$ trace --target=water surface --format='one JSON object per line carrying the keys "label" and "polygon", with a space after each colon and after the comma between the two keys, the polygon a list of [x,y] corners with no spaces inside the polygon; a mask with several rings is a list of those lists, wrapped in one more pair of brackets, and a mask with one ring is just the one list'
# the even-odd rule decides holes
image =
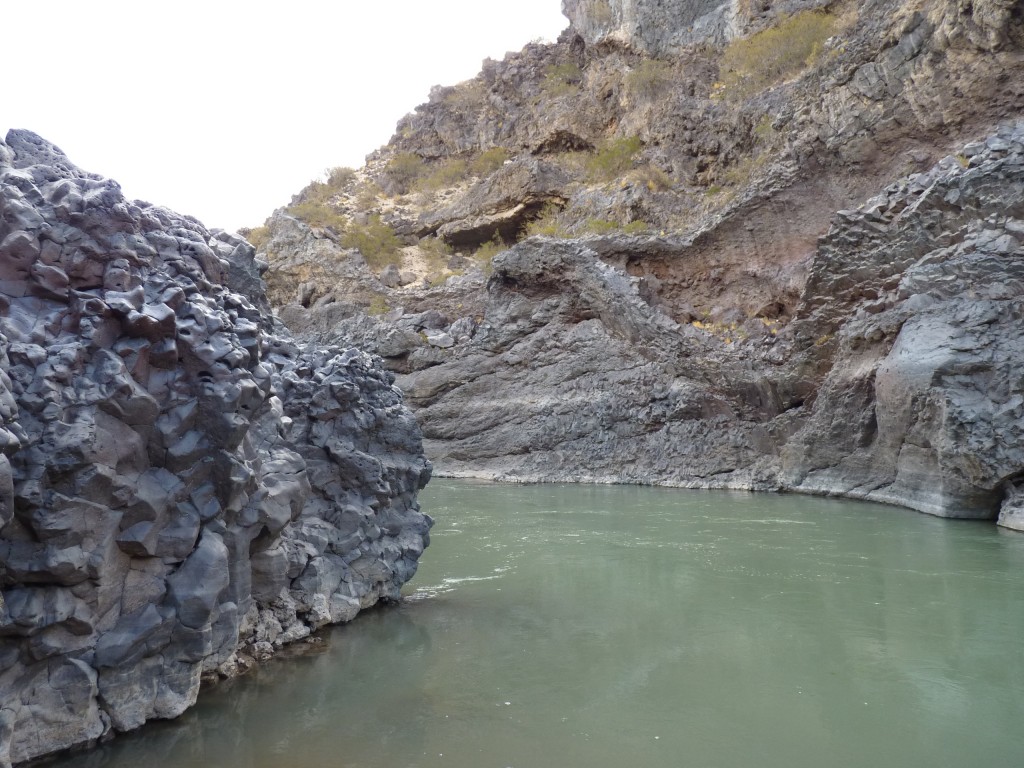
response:
{"label": "water surface", "polygon": [[59,765],[275,768],[530,767],[812,768],[1013,767],[1024,765],[1024,537],[986,524],[942,520],[890,507],[804,497],[603,486],[513,486],[434,480],[421,497],[425,509],[437,519],[431,544],[401,606],[368,612],[351,624],[328,631],[320,651],[267,664],[251,676],[204,691],[196,708],[172,724],[155,724]]}

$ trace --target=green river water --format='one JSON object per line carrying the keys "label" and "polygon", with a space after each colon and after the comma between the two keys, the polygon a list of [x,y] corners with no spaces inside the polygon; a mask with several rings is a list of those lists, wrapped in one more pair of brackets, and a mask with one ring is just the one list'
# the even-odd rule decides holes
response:
{"label": "green river water", "polygon": [[204,691],[197,706],[176,722],[152,724],[89,753],[69,757],[54,765],[281,768],[469,768],[630,767],[715,768],[999,768],[1024,767],[1024,537],[981,523],[942,520],[897,508],[817,498],[611,486],[522,486],[434,480],[422,495],[423,508],[437,519],[431,544],[402,605],[373,611],[327,633],[317,650],[272,661],[248,676]]}

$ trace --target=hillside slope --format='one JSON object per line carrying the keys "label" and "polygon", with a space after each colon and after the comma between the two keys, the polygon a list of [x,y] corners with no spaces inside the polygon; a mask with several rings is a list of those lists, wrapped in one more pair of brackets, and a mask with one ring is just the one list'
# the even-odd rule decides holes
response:
{"label": "hillside slope", "polygon": [[554,45],[531,44],[461,85],[436,89],[363,168],[310,186],[253,234],[269,262],[270,298],[292,329],[316,339],[349,339],[383,355],[410,399],[439,472],[511,479],[641,482],[707,487],[780,488],[878,499],[944,515],[1016,520],[1014,484],[1024,464],[1015,440],[1018,306],[1014,266],[1020,255],[1020,129],[1016,121],[1024,101],[1024,10],[1019,2],[867,2],[700,5],[594,0],[562,4],[573,24]]}

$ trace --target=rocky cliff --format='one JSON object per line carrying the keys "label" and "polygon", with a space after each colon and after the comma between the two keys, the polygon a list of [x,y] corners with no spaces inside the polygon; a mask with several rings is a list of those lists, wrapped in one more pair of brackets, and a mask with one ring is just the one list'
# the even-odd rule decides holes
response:
{"label": "rocky cliff", "polygon": [[299,344],[270,316],[253,248],[241,239],[159,207],[126,200],[115,182],[77,169],[56,147],[28,132],[12,131],[0,145],[0,745],[0,764],[5,766],[139,726],[148,719],[174,717],[195,702],[203,675],[228,675],[327,623],[347,620],[380,600],[396,598],[427,543],[430,520],[419,511],[415,496],[431,476],[415,422],[380,362],[354,349]]}
{"label": "rocky cliff", "polygon": [[[308,187],[255,234],[270,266],[271,299],[287,324],[309,339],[354,339],[385,356],[423,427],[426,451],[442,473],[519,480],[579,480],[795,491],[875,499],[945,516],[986,518],[1022,528],[1019,371],[1022,148],[1024,93],[1024,7],[1019,2],[938,0],[768,4],[565,1],[571,26],[555,45],[532,44],[501,62],[487,61],[477,79],[434,91],[363,168]],[[386,265],[379,249],[355,237],[371,220],[397,238]]]}
{"label": "rocky cliff", "polygon": [[495,258],[481,322],[470,339],[447,350],[435,364],[398,377],[425,428],[428,450],[448,473],[527,480],[576,480],[786,490],[844,495],[890,502],[945,516],[994,518],[1019,527],[1016,484],[1023,469],[1021,394],[1021,259],[1024,255],[1024,125],[1017,124],[894,186],[858,209],[841,212],[816,250],[794,318],[785,325],[758,317],[733,324],[675,322],[644,301],[642,281],[609,264],[655,250],[650,241],[529,239]]}

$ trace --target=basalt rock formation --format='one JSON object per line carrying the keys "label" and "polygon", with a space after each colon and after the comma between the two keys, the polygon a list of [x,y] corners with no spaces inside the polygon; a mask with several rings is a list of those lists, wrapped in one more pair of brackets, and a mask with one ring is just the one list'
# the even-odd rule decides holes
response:
{"label": "basalt rock formation", "polygon": [[809,277],[794,318],[785,327],[755,319],[732,327],[677,323],[643,300],[642,281],[609,264],[626,253],[633,255],[652,244],[605,240],[528,240],[495,258],[484,314],[471,339],[442,352],[444,360],[398,378],[424,427],[427,449],[448,474],[549,481],[655,482],[693,487],[733,487],[835,494],[895,503],[943,516],[995,518],[1009,527],[1020,527],[1017,490],[1024,467],[1021,343],[1024,241],[1024,125],[1017,125],[890,188],[858,209],[839,213],[811,261]]}
{"label": "basalt rock formation", "polygon": [[148,719],[174,717],[195,702],[203,675],[228,675],[327,623],[349,620],[361,609],[397,596],[428,540],[429,518],[420,512],[415,498],[430,476],[416,424],[380,362],[357,350],[298,344],[270,314],[253,248],[243,240],[160,207],[126,200],[115,182],[77,169],[56,147],[26,131],[12,131],[0,145],[0,736],[0,766],[15,763],[137,727]]}
{"label": "basalt rock formation", "polygon": [[[433,92],[364,167],[320,199],[337,217],[327,225],[302,222],[312,186],[270,219],[263,246],[280,318],[302,335],[325,342],[352,338],[383,355],[422,425],[426,451],[442,474],[519,480],[627,482],[835,494],[899,504],[941,516],[995,519],[1009,528],[1024,528],[1021,366],[1022,154],[1024,143],[1024,6],[1002,0],[928,0],[750,5],[584,0],[562,4],[573,24],[554,45],[533,44],[485,67],[477,79]],[[407,243],[397,272],[447,244],[456,251],[424,281],[387,284],[348,247],[342,233],[375,215]],[[302,255],[324,242],[331,263],[315,265],[282,247],[282,231],[301,232]],[[342,287],[320,276],[352,271]]]}

